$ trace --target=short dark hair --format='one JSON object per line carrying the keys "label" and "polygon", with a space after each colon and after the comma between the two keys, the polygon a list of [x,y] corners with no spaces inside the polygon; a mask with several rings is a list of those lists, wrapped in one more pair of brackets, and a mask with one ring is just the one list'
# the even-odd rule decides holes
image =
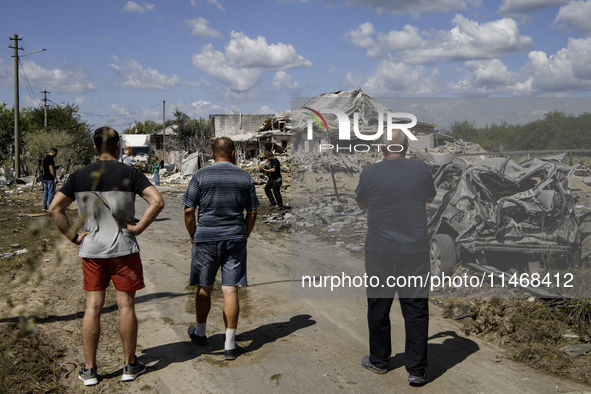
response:
{"label": "short dark hair", "polygon": [[49,153],[53,153],[57,154],[58,151],[57,148],[51,148]]}
{"label": "short dark hair", "polygon": [[228,137],[219,137],[213,141],[212,146],[212,151],[214,156],[222,156],[230,158],[233,151],[235,151],[235,145],[233,141]]}
{"label": "short dark hair", "polygon": [[99,154],[108,153],[114,156],[118,156],[118,152],[117,145],[119,142],[119,136],[118,132],[114,129],[106,126],[104,126],[95,130],[93,138],[94,143]]}

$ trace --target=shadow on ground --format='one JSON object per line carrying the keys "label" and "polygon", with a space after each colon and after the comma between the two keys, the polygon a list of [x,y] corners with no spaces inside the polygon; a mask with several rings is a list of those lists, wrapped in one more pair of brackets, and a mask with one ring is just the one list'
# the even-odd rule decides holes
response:
{"label": "shadow on ground", "polygon": [[[439,338],[449,337],[441,343],[428,343],[428,353],[429,365],[428,370],[432,380],[435,380],[445,374],[448,370],[461,363],[471,355],[480,350],[477,343],[469,339],[459,336],[455,331],[445,331],[430,336],[427,340],[431,340]],[[398,353],[389,359],[388,370],[393,370],[404,366],[404,353]]]}
{"label": "shadow on ground", "polygon": [[[157,362],[149,367],[147,372],[158,370],[165,368],[172,363],[183,362],[197,358],[202,355],[206,354],[217,355],[223,355],[224,347],[224,334],[216,334],[207,338],[210,343],[206,346],[198,346],[189,341],[177,342],[153,347],[142,350],[142,354],[139,358],[141,362],[148,363]],[[296,331],[316,324],[316,321],[311,319],[311,315],[298,315],[291,317],[288,321],[266,324],[249,331],[238,334],[236,338],[236,342],[251,341],[249,345],[244,348],[246,352],[251,352],[261,348],[265,344],[274,342],[281,338],[288,336]]]}

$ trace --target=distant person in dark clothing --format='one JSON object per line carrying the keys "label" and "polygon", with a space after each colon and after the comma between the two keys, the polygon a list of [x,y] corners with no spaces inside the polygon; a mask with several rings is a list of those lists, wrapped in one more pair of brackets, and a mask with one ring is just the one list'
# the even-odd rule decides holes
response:
{"label": "distant person in dark clothing", "polygon": [[57,154],[57,148],[52,148],[47,156],[43,159],[43,175],[42,177],[43,189],[42,206],[43,210],[47,210],[51,203],[56,193],[56,185],[58,181],[56,174],[56,168],[54,159]]}
{"label": "distant person in dark clothing", "polygon": [[[369,342],[370,354],[362,359],[361,365],[375,373],[387,373],[387,365],[392,351],[391,341],[390,311],[395,293],[398,293],[405,324],[405,366],[409,375],[408,380],[411,385],[423,385],[430,379],[427,373],[427,346],[429,315],[428,310],[428,286],[421,287],[421,280],[426,283],[430,267],[429,256],[429,246],[425,205],[434,199],[436,191],[429,168],[424,162],[404,159],[409,145],[408,138],[401,130],[393,130],[392,139],[385,144],[393,151],[384,148],[384,160],[363,168],[356,191],[356,201],[361,209],[368,209],[368,229],[365,246],[365,268],[367,276],[378,276],[381,285],[367,288],[368,307],[367,316],[369,331]],[[403,278],[407,281],[396,281],[397,287],[388,287],[390,277]]]}
{"label": "distant person in dark clothing", "polygon": [[265,154],[266,158],[269,160],[269,164],[263,170],[269,177],[264,189],[267,196],[271,204],[271,209],[278,208],[283,208],[283,202],[281,194],[281,190],[282,180],[281,174],[280,163],[278,159],[274,157],[273,153],[268,150]]}

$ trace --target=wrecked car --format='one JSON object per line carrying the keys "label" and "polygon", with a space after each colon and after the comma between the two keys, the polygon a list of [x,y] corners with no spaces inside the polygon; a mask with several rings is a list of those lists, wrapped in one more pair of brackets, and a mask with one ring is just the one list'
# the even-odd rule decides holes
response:
{"label": "wrecked car", "polygon": [[431,168],[437,190],[435,201],[427,206],[428,230],[431,241],[430,245],[431,271],[433,275],[453,272],[460,260],[465,262],[484,257],[488,264],[502,265],[506,269],[512,268],[521,269],[528,261],[539,260],[543,264],[579,264],[582,240],[589,234],[588,226],[581,226],[590,217],[588,212],[577,215],[575,208],[576,199],[571,195],[571,178],[575,168],[565,164],[565,157],[538,158],[519,164],[508,158],[491,158],[469,163],[461,158],[450,155],[418,154],[415,159],[424,160]]}

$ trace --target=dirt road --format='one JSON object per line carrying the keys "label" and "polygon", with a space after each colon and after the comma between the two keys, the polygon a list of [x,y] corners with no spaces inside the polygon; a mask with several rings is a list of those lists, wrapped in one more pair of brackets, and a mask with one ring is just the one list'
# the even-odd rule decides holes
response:
{"label": "dirt road", "polygon": [[[264,224],[258,224],[248,242],[248,278],[250,286],[241,292],[241,312],[237,340],[249,352],[230,362],[223,361],[223,329],[220,292],[216,292],[208,325],[211,347],[197,347],[188,340],[187,327],[194,322],[193,289],[188,287],[190,244],[184,225],[180,200],[184,187],[162,186],[161,190],[167,205],[154,224],[139,237],[147,287],[137,295],[137,313],[140,324],[137,356],[149,366],[147,373],[131,383],[120,383],[121,349],[116,330],[117,316],[112,295],[104,312],[98,366],[104,378],[100,384],[91,388],[83,388],[73,368],[64,383],[71,392],[213,393],[224,392],[330,393],[337,392],[368,393],[398,392],[480,393],[557,393],[590,391],[589,387],[542,374],[503,357],[503,350],[461,333],[457,321],[441,318],[441,309],[434,304],[431,308],[429,351],[430,372],[434,380],[423,388],[409,387],[403,363],[403,323],[397,302],[392,312],[394,349],[389,374],[375,375],[359,366],[361,359],[368,351],[367,327],[365,319],[366,304],[364,298],[298,298],[292,296],[291,248],[308,254],[311,264],[322,264],[322,255],[338,254],[346,267],[363,267],[363,262],[345,253],[343,249],[307,240],[305,244],[292,244],[289,232],[273,232]],[[72,362],[83,361],[79,329],[84,294],[81,288],[81,270],[74,246],[68,246],[61,269],[70,272],[67,292],[54,291],[61,284],[50,278],[36,296],[51,301],[53,314],[40,324],[44,331],[68,338],[64,350]],[[138,202],[138,212],[145,208]]]}

